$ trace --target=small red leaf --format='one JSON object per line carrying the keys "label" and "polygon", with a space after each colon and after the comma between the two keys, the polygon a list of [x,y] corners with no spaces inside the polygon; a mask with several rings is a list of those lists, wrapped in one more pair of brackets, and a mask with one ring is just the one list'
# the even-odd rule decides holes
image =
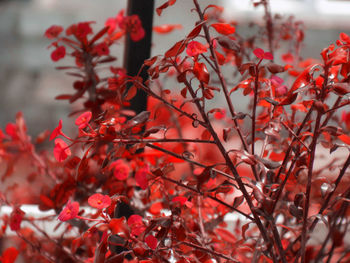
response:
{"label": "small red leaf", "polygon": [[188,33],[187,39],[192,39],[198,36],[202,28],[203,23],[198,24],[189,34]]}
{"label": "small red leaf", "polygon": [[149,247],[153,250],[155,250],[157,248],[158,240],[152,235],[150,235],[146,237],[145,240],[145,241]]}
{"label": "small red leaf", "polygon": [[259,48],[256,48],[256,50],[255,48],[253,52],[254,54],[257,58],[262,59],[264,58],[264,53],[265,53],[263,49]]}
{"label": "small red leaf", "polygon": [[339,139],[343,142],[349,145],[350,145],[350,136],[349,136],[345,134],[341,134],[343,135],[339,135],[338,138]]}
{"label": "small red leaf", "polygon": [[171,32],[175,30],[176,29],[181,29],[182,27],[182,25],[180,24],[164,24],[159,26],[155,26],[153,27],[153,31],[154,31],[159,34],[166,34]]}
{"label": "small red leaf", "polygon": [[145,190],[148,186],[148,181],[147,176],[149,172],[149,168],[148,167],[144,167],[140,169],[135,173],[135,179],[137,184],[141,189]]}
{"label": "small red leaf", "polygon": [[111,230],[113,234],[123,235],[125,237],[129,235],[129,228],[126,222],[125,216],[120,218],[115,218],[111,219],[110,223],[108,224],[110,229]]}
{"label": "small red leaf", "polygon": [[172,5],[175,4],[176,0],[169,0],[163,4],[157,8],[156,7],[156,11],[159,17],[162,14],[163,10],[167,8],[167,7]]}
{"label": "small red leaf", "polygon": [[90,46],[92,45],[105,34],[106,34],[109,29],[109,26],[107,26],[105,27],[98,32],[91,40],[89,44]]}
{"label": "small red leaf", "polygon": [[95,253],[94,263],[103,263],[105,262],[105,258],[107,251],[107,244],[108,236],[105,232],[100,243],[96,248]]}
{"label": "small red leaf", "polygon": [[235,235],[234,235],[229,231],[223,228],[218,228],[214,231],[218,234],[217,235],[221,237],[221,239],[231,244],[236,243],[237,239]]}
{"label": "small red leaf", "polygon": [[67,100],[71,99],[72,95],[70,94],[63,94],[56,96],[55,99],[58,100]]}
{"label": "small red leaf", "polygon": [[188,200],[189,199],[183,196],[177,196],[173,198],[172,201],[173,202],[178,202],[182,205],[184,205]]}
{"label": "small red leaf", "polygon": [[19,253],[19,252],[16,248],[12,247],[8,247],[3,253],[1,259],[2,259],[2,263],[14,263]]}
{"label": "small red leaf", "polygon": [[192,56],[194,57],[199,55],[200,54],[207,52],[207,50],[206,46],[201,43],[197,41],[192,41],[188,43],[187,46],[186,52],[188,56]]}
{"label": "small red leaf", "polygon": [[292,87],[289,92],[292,92],[300,88],[302,88],[309,84],[311,79],[310,72],[312,72],[318,64],[315,64],[308,66],[297,78],[292,86]]}
{"label": "small red leaf", "polygon": [[280,101],[279,106],[289,105],[293,103],[296,100],[298,93],[293,93],[291,94],[285,99],[281,102]]}
{"label": "small red leaf", "polygon": [[126,96],[123,98],[127,101],[130,100],[135,97],[135,96],[137,93],[137,88],[134,84],[132,87],[131,86],[127,92]]}
{"label": "small red leaf", "polygon": [[235,33],[235,27],[230,25],[231,24],[221,23],[218,23],[210,25],[219,33],[225,35],[229,35]]}
{"label": "small red leaf", "polygon": [[273,56],[272,53],[268,52],[265,52],[264,55],[264,59],[273,60]]}
{"label": "small red leaf", "polygon": [[203,82],[207,84],[209,83],[210,76],[207,69],[206,65],[203,63],[195,62],[193,69],[193,72],[195,76],[196,76],[198,80]]}
{"label": "small red leaf", "polygon": [[173,57],[178,55],[182,53],[185,48],[186,43],[184,42],[186,41],[181,40],[176,43],[165,53],[165,57]]}

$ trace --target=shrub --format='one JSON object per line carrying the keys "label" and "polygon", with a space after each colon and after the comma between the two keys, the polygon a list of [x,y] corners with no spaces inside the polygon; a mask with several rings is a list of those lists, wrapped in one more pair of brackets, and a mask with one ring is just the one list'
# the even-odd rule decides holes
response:
{"label": "shrub", "polygon": [[[73,103],[81,100],[80,109],[74,112],[77,137],[66,136],[62,120],[51,133],[43,133],[34,141],[28,136],[21,112],[0,134],[1,158],[6,167],[1,181],[7,180],[14,174],[19,162],[24,160],[32,167],[26,180],[40,179],[39,192],[35,198],[41,210],[56,212],[40,220],[55,222],[65,230],[58,237],[49,235],[37,225],[36,219],[24,214],[12,193],[21,183],[1,194],[2,203],[14,207],[10,216],[3,215],[3,235],[8,227],[19,236],[17,248],[11,247],[2,252],[2,262],[13,262],[19,253],[32,262],[87,262],[300,262],[350,262],[350,255],[344,239],[348,227],[349,177],[349,112],[344,110],[349,103],[350,39],[344,32],[334,44],[322,50],[319,60],[303,59],[299,56],[304,34],[302,23],[291,19],[273,18],[265,1],[254,3],[265,8],[265,25],[258,34],[247,38],[237,32],[238,24],[222,19],[223,8],[213,5],[202,7],[194,0],[194,8],[198,21],[189,33],[161,55],[147,59],[142,67],[147,69],[149,80],[143,80],[139,75],[129,76],[124,68],[112,66],[115,59],[110,53],[110,47],[127,35],[133,41],[141,41],[146,34],[138,15],[126,16],[122,10],[116,17],[107,19],[105,28],[95,32],[92,22],[80,22],[69,27],[51,26],[45,33],[53,49],[51,57],[54,62],[70,57],[74,59],[74,65],[57,67],[75,78],[73,94],[61,94],[55,98]],[[133,112],[131,101],[141,90],[148,95],[148,108],[141,112]],[[245,112],[237,112],[232,97],[246,98],[250,101]],[[54,142],[53,154],[35,147],[48,139]],[[169,33],[182,25],[164,25],[154,28],[157,33]],[[169,0],[155,10],[159,15],[177,1]],[[177,82],[176,88],[166,87],[168,77]],[[315,236],[313,231],[323,227],[326,234]],[[293,48],[283,54],[285,43]],[[279,47],[283,55],[277,56]],[[344,149],[348,157],[343,159]]]}

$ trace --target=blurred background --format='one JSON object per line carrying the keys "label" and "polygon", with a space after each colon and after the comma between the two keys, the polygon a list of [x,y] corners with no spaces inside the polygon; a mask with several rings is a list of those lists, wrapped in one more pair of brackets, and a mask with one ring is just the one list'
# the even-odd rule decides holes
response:
{"label": "blurred background", "polygon": [[[97,21],[96,29],[102,26],[106,18],[115,16],[121,8],[126,8],[127,0],[0,0],[0,113],[0,126],[2,130],[8,122],[14,121],[16,112],[22,111],[27,122],[30,135],[36,135],[46,129],[52,129],[57,126],[58,120],[63,119],[64,123],[71,108],[66,101],[55,101],[54,97],[59,94],[70,92],[73,78],[66,75],[61,71],[55,71],[55,66],[63,66],[65,62],[53,63],[50,59],[50,51],[46,47],[51,43],[42,36],[50,25],[56,24],[66,27],[73,23],[84,21]],[[275,0],[271,2],[272,12],[285,16],[294,15],[296,19],[304,21],[306,30],[302,56],[318,58],[320,51],[338,38],[340,32],[350,33],[350,1],[346,0]],[[153,55],[161,54],[165,51],[175,42],[186,35],[192,28],[197,18],[195,13],[190,11],[194,4],[189,0],[177,0],[176,4],[163,12],[162,17],[154,16],[154,25],[168,24],[183,24],[183,29],[174,31],[167,35],[153,35]],[[199,0],[203,7],[210,2],[225,7],[225,16],[243,25],[253,21],[261,24],[263,15],[263,7],[254,8],[252,0]],[[123,48],[120,44],[113,53],[119,58],[115,65],[122,65]],[[155,0],[155,7],[163,4],[166,0]],[[249,35],[249,26],[243,28]]]}

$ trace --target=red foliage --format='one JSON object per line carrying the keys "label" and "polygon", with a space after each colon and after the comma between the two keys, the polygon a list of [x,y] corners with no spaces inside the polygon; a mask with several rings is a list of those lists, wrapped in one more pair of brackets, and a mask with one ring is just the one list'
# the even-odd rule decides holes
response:
{"label": "red foliage", "polygon": [[[138,15],[126,16],[123,10],[105,22],[105,27],[94,33],[95,22],[81,22],[70,26],[65,30],[60,26],[51,26],[44,34],[55,49],[50,56],[54,62],[71,56],[75,65],[56,67],[75,78],[71,94],[61,94],[55,98],[73,103],[82,100],[74,113],[76,135],[71,138],[64,133],[62,119],[51,133],[45,131],[32,141],[21,113],[0,132],[1,179],[6,190],[0,194],[0,202],[12,207],[12,214],[0,216],[3,222],[0,235],[6,235],[7,228],[16,232],[18,249],[9,247],[1,255],[1,262],[14,262],[19,252],[29,262],[201,262],[322,262],[349,261],[350,256],[344,242],[349,220],[349,175],[350,158],[341,154],[349,148],[350,113],[345,107],[349,106],[350,38],[346,33],[341,33],[339,39],[321,52],[319,60],[300,58],[301,43],[304,38],[302,22],[270,15],[267,1],[254,1],[255,6],[263,5],[265,9],[266,33],[247,38],[239,34],[238,22],[225,20],[222,16],[223,8],[213,5],[203,8],[194,0],[194,11],[198,16],[197,22],[185,37],[176,41],[164,54],[147,59],[144,63],[150,78],[145,82],[140,76],[129,76],[124,68],[116,66],[111,47],[127,33],[133,41],[141,40],[146,35]],[[39,219],[55,223],[57,236],[50,236],[33,217],[21,209],[24,188],[43,211],[49,210],[52,215]],[[148,94],[148,108],[138,114],[128,107],[141,89]],[[168,24],[152,28],[156,33],[165,34],[183,26]],[[233,97],[251,100],[246,110],[238,111]],[[159,15],[177,1],[167,0],[155,10]],[[53,151],[46,151],[36,145],[54,139]],[[324,227],[328,233],[326,238],[314,235],[315,227]],[[168,88],[167,78],[172,78],[179,84]],[[283,54],[280,62],[273,54]],[[266,45],[266,52],[258,46]]]}

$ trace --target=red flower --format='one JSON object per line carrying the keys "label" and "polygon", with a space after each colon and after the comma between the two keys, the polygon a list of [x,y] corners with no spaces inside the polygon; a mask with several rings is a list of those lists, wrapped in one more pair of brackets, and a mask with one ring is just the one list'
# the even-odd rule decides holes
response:
{"label": "red flower", "polygon": [[126,163],[121,159],[118,160],[114,162],[109,166],[113,169],[114,169],[114,176],[119,180],[126,180],[129,175],[130,172],[130,168],[127,163]]}
{"label": "red flower", "polygon": [[58,46],[51,54],[51,59],[55,62],[56,62],[61,59],[65,57],[66,53],[66,50],[64,46]]}
{"label": "red flower", "polygon": [[186,53],[190,56],[198,56],[200,54],[207,52],[207,50],[206,46],[197,41],[191,41],[187,46]]}
{"label": "red flower", "polygon": [[25,214],[19,207],[15,207],[12,212],[10,216],[10,228],[12,231],[16,231],[20,229],[20,225]]}
{"label": "red flower", "polygon": [[110,206],[111,204],[111,198],[107,195],[103,195],[98,193],[89,197],[88,200],[89,205],[95,208],[100,209],[106,208]]}
{"label": "red flower", "polygon": [[273,60],[273,55],[269,52],[265,52],[263,49],[259,48],[255,48],[253,52],[256,57],[260,59],[264,59]]}
{"label": "red flower", "polygon": [[135,42],[140,40],[145,36],[145,32],[142,26],[142,23],[138,15],[133,15],[131,16],[125,17],[120,24],[120,27],[127,32],[129,32],[131,40],[135,41]]}
{"label": "red flower", "polygon": [[58,162],[60,162],[64,161],[67,157],[71,155],[71,152],[68,146],[62,139],[58,138],[56,140],[55,138],[54,155],[55,157]]}
{"label": "red flower", "polygon": [[134,30],[130,31],[130,36],[131,40],[136,42],[144,38],[145,34],[145,32],[143,28],[141,26],[138,30]]}
{"label": "red flower", "polygon": [[62,126],[62,120],[59,120],[59,123],[57,127],[53,130],[49,139],[50,140],[52,140],[58,136],[63,134],[62,130],[61,132]]}
{"label": "red flower", "polygon": [[61,221],[65,221],[73,219],[78,215],[79,211],[79,203],[77,202],[70,203],[72,202],[69,200],[66,205],[64,209],[61,212],[58,217],[59,220]]}
{"label": "red flower", "polygon": [[80,128],[78,129],[82,129],[86,127],[91,119],[92,115],[92,113],[90,112],[86,112],[82,113],[75,121],[75,124]]}
{"label": "red flower", "polygon": [[49,39],[52,39],[58,37],[59,34],[63,31],[63,27],[61,26],[56,25],[52,25],[51,27],[46,30],[44,35]]}
{"label": "red flower", "polygon": [[95,46],[93,50],[94,50],[94,54],[95,52],[98,56],[109,55],[109,49],[108,45],[104,42],[102,43],[101,43]]}
{"label": "red flower", "polygon": [[109,27],[108,32],[109,35],[113,34],[113,33],[122,22],[124,18],[124,10],[121,10],[116,17],[112,17],[107,19],[104,25]]}
{"label": "red flower", "polygon": [[82,39],[86,38],[88,34],[92,34],[93,32],[91,26],[90,28],[90,23],[92,22],[80,22],[82,23],[78,23],[76,28],[75,35],[78,39]]}

